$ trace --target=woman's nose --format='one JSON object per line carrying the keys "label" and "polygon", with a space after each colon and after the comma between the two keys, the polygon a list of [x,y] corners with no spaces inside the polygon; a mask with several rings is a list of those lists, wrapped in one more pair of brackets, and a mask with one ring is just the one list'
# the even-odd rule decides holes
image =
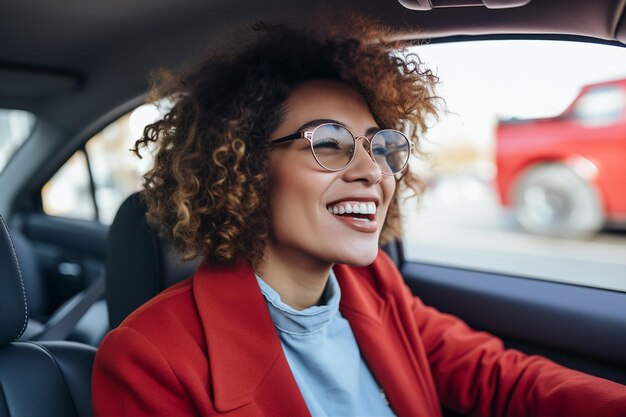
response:
{"label": "woman's nose", "polygon": [[364,181],[373,184],[380,182],[382,175],[381,169],[375,160],[373,159],[369,150],[370,142],[366,137],[356,137],[355,153],[354,158],[348,167],[344,171],[344,178],[348,181]]}

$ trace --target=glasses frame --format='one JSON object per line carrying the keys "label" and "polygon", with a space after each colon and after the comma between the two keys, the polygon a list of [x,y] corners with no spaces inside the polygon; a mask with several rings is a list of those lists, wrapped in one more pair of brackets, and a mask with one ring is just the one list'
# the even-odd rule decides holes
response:
{"label": "glasses frame", "polygon": [[[373,134],[370,138],[363,136],[356,136],[346,127],[337,123],[322,123],[311,129],[304,129],[283,137],[272,140],[270,144],[275,145],[299,139],[308,139],[311,152],[314,158],[319,165],[326,170],[333,172],[337,172],[347,168],[354,160],[356,155],[357,142],[360,138],[366,141],[368,145],[366,149],[370,157],[377,165],[383,175],[389,176],[393,176],[402,172],[407,167],[409,159],[415,145],[400,131],[393,129],[382,129]],[[343,167],[335,169],[327,167],[319,161],[314,151],[312,138],[316,130],[325,126],[338,126],[348,131],[353,139],[355,149],[349,161]],[[404,137],[409,144],[410,148],[408,157],[401,168],[397,172],[387,173],[383,171],[373,155],[371,143],[374,137],[379,134],[388,131],[392,131],[397,133]]]}

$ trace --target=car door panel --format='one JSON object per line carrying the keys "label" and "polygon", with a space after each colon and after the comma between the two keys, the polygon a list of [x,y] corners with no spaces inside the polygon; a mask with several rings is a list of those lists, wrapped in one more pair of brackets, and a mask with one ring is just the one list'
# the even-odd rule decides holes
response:
{"label": "car door panel", "polygon": [[516,348],[530,354],[540,354],[566,366],[618,382],[626,385],[626,293],[518,277],[418,263],[408,262],[403,265],[401,270],[408,285],[425,303],[445,312],[461,317],[471,326],[501,336],[508,347]]}
{"label": "car door panel", "polygon": [[95,221],[64,218],[37,213],[20,213],[12,227],[19,227],[23,234],[28,239],[42,278],[42,283],[45,287],[49,313],[55,311],[64,301],[85,288],[96,279],[103,269],[108,226]]}

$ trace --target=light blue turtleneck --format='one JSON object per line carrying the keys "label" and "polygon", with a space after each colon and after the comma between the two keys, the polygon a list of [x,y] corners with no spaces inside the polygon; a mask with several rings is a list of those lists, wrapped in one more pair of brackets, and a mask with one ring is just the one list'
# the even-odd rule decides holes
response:
{"label": "light blue turtleneck", "polygon": [[333,417],[364,416],[388,417],[394,415],[377,383],[363,360],[349,323],[339,312],[340,290],[335,274],[331,271],[320,305],[299,311],[282,302],[279,294],[257,275],[257,280],[264,296],[289,365],[310,412],[313,417]]}

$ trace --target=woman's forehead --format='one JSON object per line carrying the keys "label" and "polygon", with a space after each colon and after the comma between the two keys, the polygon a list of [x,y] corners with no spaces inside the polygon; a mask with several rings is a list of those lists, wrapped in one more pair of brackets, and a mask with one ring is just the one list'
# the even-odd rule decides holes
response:
{"label": "woman's forehead", "polygon": [[287,134],[305,128],[310,127],[318,121],[329,121],[336,122],[345,126],[356,133],[361,134],[372,128],[376,128],[377,124],[364,99],[356,90],[347,84],[333,80],[311,80],[299,84],[291,93],[286,100],[283,121],[277,130],[277,134]]}

